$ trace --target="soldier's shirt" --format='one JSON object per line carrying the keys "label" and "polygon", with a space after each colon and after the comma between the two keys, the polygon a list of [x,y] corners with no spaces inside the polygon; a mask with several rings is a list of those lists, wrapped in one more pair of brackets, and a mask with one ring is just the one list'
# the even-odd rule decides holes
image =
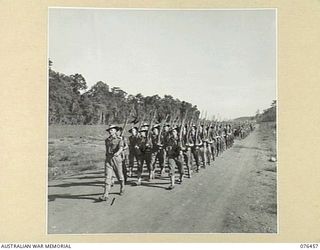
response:
{"label": "soldier's shirt", "polygon": [[194,134],[192,133],[190,133],[190,138],[191,140],[189,141],[193,142],[191,143],[195,145],[201,143],[201,139],[198,133],[198,137],[195,132]]}
{"label": "soldier's shirt", "polygon": [[[152,151],[154,152],[158,152],[156,151],[160,150],[160,148],[158,144],[159,142],[159,134],[157,135],[153,134],[151,138],[153,146],[153,147]],[[163,136],[162,134],[160,137],[160,144],[163,145],[164,141]]]}
{"label": "soldier's shirt", "polygon": [[138,146],[139,142],[139,138],[140,137],[136,136],[131,135],[129,138],[129,150],[132,151],[135,149],[135,146]]}
{"label": "soldier's shirt", "polygon": [[167,147],[168,157],[171,158],[178,157],[180,153],[181,148],[180,147],[179,142],[180,142],[178,137],[173,137],[173,136],[169,138]]}
{"label": "soldier's shirt", "polygon": [[[147,138],[145,137],[141,137],[139,141],[139,147],[141,151],[141,152],[146,153],[151,153],[152,149],[152,140],[147,140]],[[147,145],[148,143],[148,147]]]}
{"label": "soldier's shirt", "polygon": [[124,147],[122,138],[117,136],[110,136],[105,140],[106,152],[106,156],[111,157],[117,152],[119,151],[119,149]]}
{"label": "soldier's shirt", "polygon": [[123,150],[122,152],[123,156],[128,155],[129,151],[128,150],[128,139],[126,137],[122,136],[120,136],[121,141],[122,139],[123,145]]}
{"label": "soldier's shirt", "polygon": [[189,145],[186,144],[192,144],[192,141],[191,134],[190,132],[188,136],[187,133],[186,133],[182,135],[182,139],[181,144],[183,148],[184,146],[185,150],[186,150]]}
{"label": "soldier's shirt", "polygon": [[199,134],[200,139],[203,140],[205,139],[207,135],[205,131],[203,129]]}
{"label": "soldier's shirt", "polygon": [[164,147],[166,147],[168,143],[170,136],[169,132],[163,131],[162,135],[163,137],[163,143]]}

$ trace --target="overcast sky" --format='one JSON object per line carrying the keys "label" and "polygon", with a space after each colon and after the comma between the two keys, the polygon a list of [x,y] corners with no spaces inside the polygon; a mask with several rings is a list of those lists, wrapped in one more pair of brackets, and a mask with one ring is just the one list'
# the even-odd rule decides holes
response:
{"label": "overcast sky", "polygon": [[271,103],[276,97],[276,11],[271,9],[257,10],[127,10],[89,9],[62,9],[54,8],[49,10],[49,57],[53,62],[53,70],[69,75],[79,73],[84,76],[89,87],[99,81],[105,82],[112,87],[119,87],[130,94],[142,93],[144,96],[157,94],[161,96],[168,94],[191,103],[197,105],[200,111],[206,110],[209,116],[218,115],[222,118],[233,118],[250,115],[254,115],[257,109],[262,110],[269,107]]}

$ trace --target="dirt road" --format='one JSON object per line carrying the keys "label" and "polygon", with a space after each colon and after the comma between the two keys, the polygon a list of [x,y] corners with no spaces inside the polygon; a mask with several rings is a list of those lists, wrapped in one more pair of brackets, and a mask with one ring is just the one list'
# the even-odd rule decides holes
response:
{"label": "dirt road", "polygon": [[78,175],[68,176],[62,179],[49,182],[48,197],[48,233],[126,233],[130,232],[141,233],[193,233],[236,232],[276,233],[277,229],[276,167],[276,163],[268,161],[271,155],[275,153],[275,135],[267,125],[261,125],[244,140],[236,141],[233,147],[224,152],[211,166],[201,170],[190,179],[186,179],[182,185],[177,185],[174,190],[165,190],[169,183],[168,177],[156,179],[151,182],[144,181],[142,186],[133,186],[134,179],[130,180],[124,196],[118,196],[119,185],[113,186],[110,202],[98,202],[98,198],[103,191],[103,167],[95,171],[87,171]]}

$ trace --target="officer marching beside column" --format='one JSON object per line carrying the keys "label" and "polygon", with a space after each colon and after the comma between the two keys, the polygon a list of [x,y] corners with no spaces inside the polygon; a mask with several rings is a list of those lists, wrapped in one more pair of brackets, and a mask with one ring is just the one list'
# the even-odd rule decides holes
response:
{"label": "officer marching beside column", "polygon": [[104,193],[98,200],[105,201],[109,198],[109,194],[111,189],[113,172],[117,178],[120,183],[120,195],[124,194],[125,188],[125,182],[123,173],[122,158],[121,154],[122,154],[124,146],[123,141],[117,134],[119,127],[115,125],[111,125],[105,130],[109,133],[109,137],[105,140],[106,154],[104,169],[105,180]]}

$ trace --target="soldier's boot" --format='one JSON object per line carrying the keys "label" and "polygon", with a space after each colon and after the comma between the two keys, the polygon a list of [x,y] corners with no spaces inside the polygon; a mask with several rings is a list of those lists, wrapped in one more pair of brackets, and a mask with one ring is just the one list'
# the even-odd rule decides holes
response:
{"label": "soldier's boot", "polygon": [[205,155],[203,158],[202,165],[203,163],[203,165],[204,170],[207,166],[207,160]]}
{"label": "soldier's boot", "polygon": [[152,179],[152,171],[150,171],[149,174],[148,178],[148,182],[150,182]]}
{"label": "soldier's boot", "polygon": [[101,196],[99,198],[100,201],[107,201],[107,200],[109,197],[109,193],[111,189],[111,185],[110,184],[106,184],[105,187],[104,194]]}
{"label": "soldier's boot", "polygon": [[188,178],[192,178],[192,169],[191,171],[190,166],[187,166]]}
{"label": "soldier's boot", "polygon": [[120,182],[120,193],[118,194],[123,195],[125,191],[125,182],[126,181],[122,180]]}
{"label": "soldier's boot", "polygon": [[138,173],[138,178],[136,184],[138,186],[142,185],[141,184],[141,173]]}
{"label": "soldier's boot", "polygon": [[196,171],[198,174],[200,170],[200,166],[198,164],[196,167]]}
{"label": "soldier's boot", "polygon": [[173,175],[171,176],[170,177],[171,183],[169,187],[168,186],[168,190],[172,190],[175,186],[175,176]]}
{"label": "soldier's boot", "polygon": [[151,179],[155,179],[155,170],[152,170],[151,173]]}
{"label": "soldier's boot", "polygon": [[115,186],[114,185],[114,181],[115,183],[113,176],[111,179],[111,187]]}
{"label": "soldier's boot", "polygon": [[165,174],[165,169],[166,168],[162,167],[160,172],[160,176],[163,177]]}
{"label": "soldier's boot", "polygon": [[181,183],[182,185],[183,179],[184,174],[180,174],[179,183],[180,185]]}
{"label": "soldier's boot", "polygon": [[129,170],[128,177],[130,177],[131,179],[132,175],[132,167],[129,167]]}
{"label": "soldier's boot", "polygon": [[140,186],[141,184],[141,177],[139,178],[138,179],[136,183],[137,186]]}

